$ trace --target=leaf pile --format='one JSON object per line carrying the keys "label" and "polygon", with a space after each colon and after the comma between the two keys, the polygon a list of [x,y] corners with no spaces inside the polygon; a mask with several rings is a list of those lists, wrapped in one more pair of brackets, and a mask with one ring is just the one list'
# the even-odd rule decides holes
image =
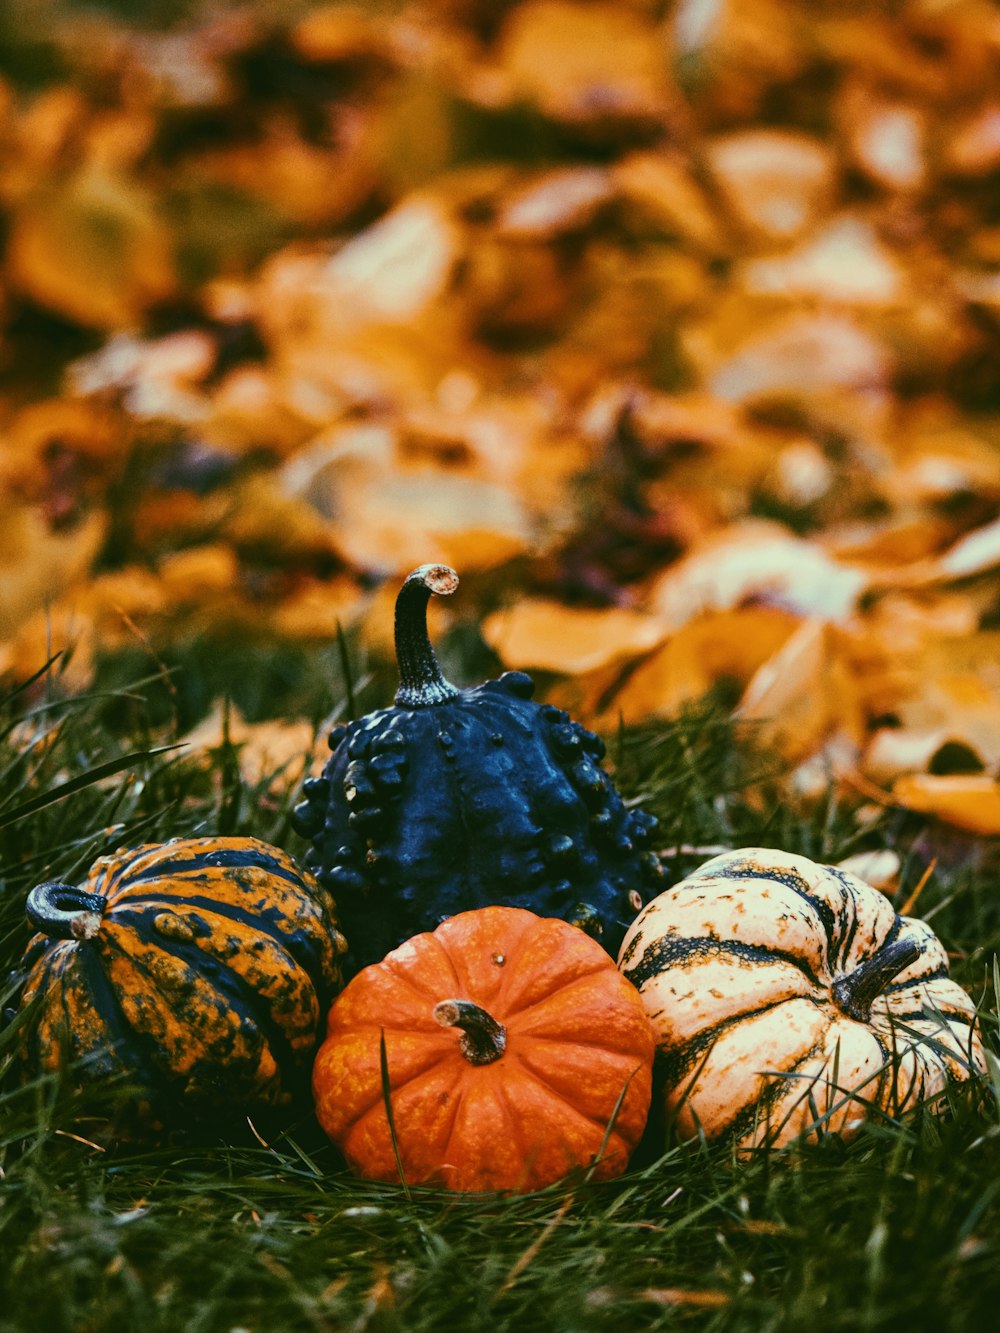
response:
{"label": "leaf pile", "polygon": [[159,4],[160,27],[123,18],[121,10],[50,0],[0,19],[0,320],[0,671],[22,680],[67,641],[78,644],[66,678],[82,687],[103,658],[137,644],[154,657],[185,641],[327,643],[352,623],[383,647],[394,580],[424,559],[446,559],[469,578],[461,609],[503,664],[554,673],[553,692],[604,727],[672,716],[712,689],[786,757],[795,791],[817,793],[832,773],[877,799],[933,813],[976,833],[1000,833],[1000,21],[989,0],[827,3],[810,0],[542,0],[320,5]]}

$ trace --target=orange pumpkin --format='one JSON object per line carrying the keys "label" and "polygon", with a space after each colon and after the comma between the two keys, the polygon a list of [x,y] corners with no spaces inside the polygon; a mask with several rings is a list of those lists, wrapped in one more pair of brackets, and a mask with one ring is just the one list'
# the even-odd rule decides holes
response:
{"label": "orange pumpkin", "polygon": [[[355,976],[330,1009],[326,1039],[314,1064],[313,1085],[319,1122],[342,1150],[351,1169],[365,1178],[390,1181],[438,1184],[458,1191],[530,1191],[548,1186],[576,1167],[593,1167],[599,1179],[621,1174],[644,1128],[651,1096],[653,1035],[637,991],[620,974],[602,947],[575,926],[517,908],[490,906],[450,917],[435,932],[419,934]],[[383,1034],[393,1131],[389,1124],[382,1070]]]}

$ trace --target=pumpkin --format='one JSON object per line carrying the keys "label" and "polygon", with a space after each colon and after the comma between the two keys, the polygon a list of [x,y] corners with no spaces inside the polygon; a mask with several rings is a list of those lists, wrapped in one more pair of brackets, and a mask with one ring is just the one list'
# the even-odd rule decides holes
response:
{"label": "pumpkin", "polygon": [[510,672],[465,691],[444,680],[428,638],[425,613],[431,593],[448,596],[459,583],[455,571],[445,565],[424,565],[404,581],[396,603],[395,636],[400,682],[393,705],[334,730],[328,741],[333,752],[321,776],[307,780],[293,820],[299,832],[313,841],[305,862],[337,898],[350,947],[344,970],[350,975],[416,933],[433,929],[449,915],[491,904],[510,905],[569,920],[595,935],[613,955],[648,890],[663,884],[661,861],[648,847],[657,821],[643,810],[627,810],[601,765],[604,742],[557,707],[532,702],[533,682],[524,672]]}
{"label": "pumpkin", "polygon": [[[332,1005],[326,1038],[315,1061],[313,1084],[318,1119],[356,1173],[368,1179],[436,1184],[460,1191],[528,1191],[546,1187],[575,1167],[590,1167],[601,1179],[620,1174],[642,1133],[650,1104],[653,1039],[640,999],[599,944],[571,924],[498,905],[455,915],[432,933],[420,934],[356,976]],[[390,1128],[383,1078],[383,1051],[392,1121]]]}
{"label": "pumpkin", "polygon": [[285,853],[254,838],[202,837],[120,850],[95,862],[82,886],[45,882],[32,890],[25,905],[29,919],[40,933],[28,944],[22,1005],[38,1004],[35,1020],[28,1026],[23,1053],[30,1072],[55,1070],[76,1059],[87,1077],[123,1074],[141,1090],[140,1107],[153,1119],[179,1104],[199,1113],[287,1101],[297,1081],[306,1081],[328,999],[340,986],[339,956],[345,945],[333,922],[333,904],[324,890]]}
{"label": "pumpkin", "polygon": [[638,989],[655,1030],[666,1086],[666,1107],[680,1137],[730,1135],[744,1149],[834,1132],[850,1138],[869,1115],[895,1116],[927,1100],[939,1107],[946,1084],[986,1071],[972,1001],[949,976],[945,950],[925,922],[899,916],[882,894],[847,871],[774,849],[742,849],[718,855],[646,906],[626,935],[618,966]]}

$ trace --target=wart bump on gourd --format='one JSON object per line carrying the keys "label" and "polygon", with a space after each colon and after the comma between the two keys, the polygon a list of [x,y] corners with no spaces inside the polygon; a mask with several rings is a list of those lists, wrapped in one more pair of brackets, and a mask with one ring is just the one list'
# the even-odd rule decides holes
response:
{"label": "wart bump on gourd", "polygon": [[321,776],[307,781],[294,815],[295,828],[313,843],[306,863],[335,896],[350,948],[345,967],[349,976],[413,935],[429,930],[454,913],[492,904],[517,906],[579,924],[614,954],[642,901],[663,887],[663,869],[650,844],[656,820],[643,810],[627,810],[602,765],[604,742],[558,708],[533,702],[534,682],[523,672],[508,672],[473,688],[460,689],[444,678],[427,634],[426,609],[431,595],[449,596],[459,584],[456,572],[444,564],[425,564],[404,580],[395,607],[395,642],[400,681],[393,705],[334,730],[330,737],[331,756]]}

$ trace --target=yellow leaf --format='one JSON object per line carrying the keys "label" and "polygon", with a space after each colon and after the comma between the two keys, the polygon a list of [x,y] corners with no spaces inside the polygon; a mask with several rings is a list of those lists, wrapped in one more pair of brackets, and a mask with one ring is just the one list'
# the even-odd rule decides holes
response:
{"label": "yellow leaf", "polygon": [[69,179],[46,186],[24,202],[14,215],[8,247],[8,271],[12,284],[44,306],[85,326],[103,329],[127,328],[138,323],[148,306],[168,295],[175,287],[170,232],[158,214],[154,198],[134,182],[93,169],[83,169]]}

